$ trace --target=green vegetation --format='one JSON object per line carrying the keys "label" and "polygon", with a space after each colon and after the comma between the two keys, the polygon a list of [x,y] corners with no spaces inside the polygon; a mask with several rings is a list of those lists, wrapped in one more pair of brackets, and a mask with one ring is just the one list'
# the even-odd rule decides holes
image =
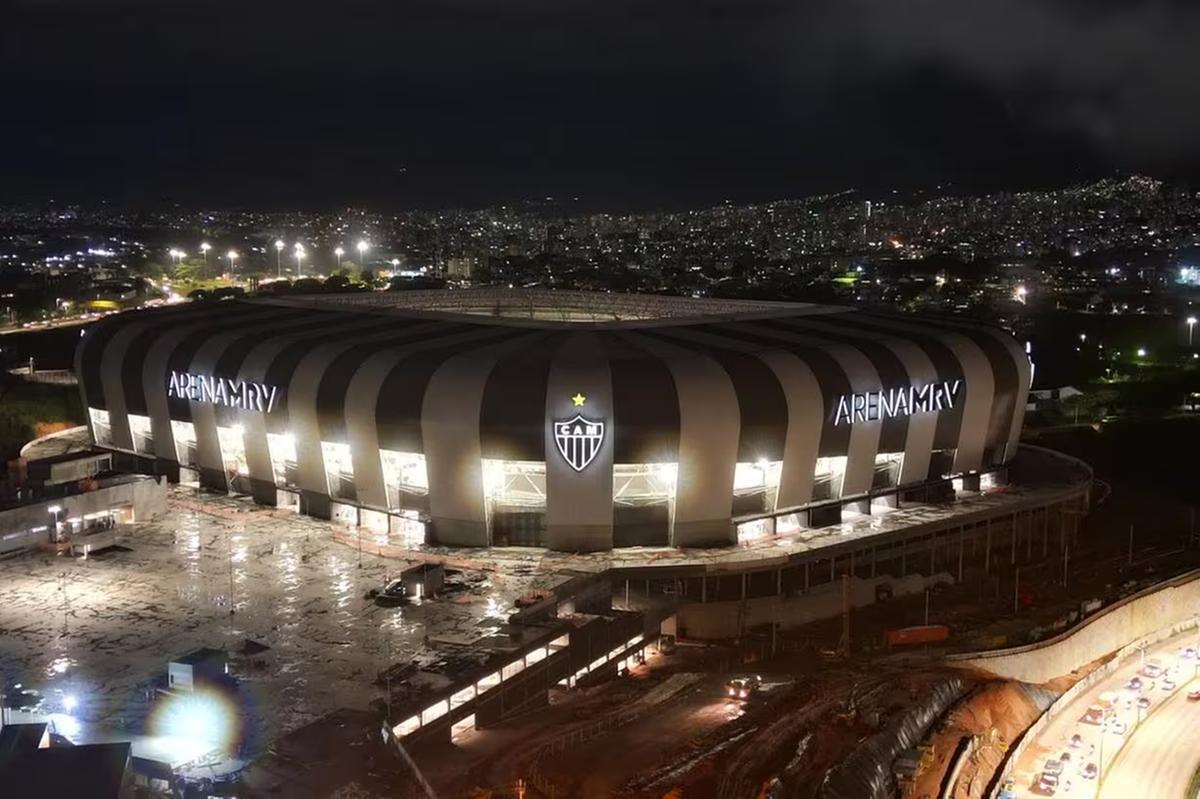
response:
{"label": "green vegetation", "polygon": [[0,376],[0,456],[5,460],[17,457],[21,446],[33,438],[60,429],[85,423],[84,412],[77,387],[26,382],[15,376],[4,374]]}

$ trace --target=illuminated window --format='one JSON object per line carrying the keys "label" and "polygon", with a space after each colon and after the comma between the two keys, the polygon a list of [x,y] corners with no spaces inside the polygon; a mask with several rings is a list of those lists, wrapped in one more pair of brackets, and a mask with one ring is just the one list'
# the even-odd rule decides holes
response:
{"label": "illuminated window", "polygon": [[488,523],[493,544],[500,546],[537,546],[544,545],[546,500],[545,491],[546,478],[544,461],[511,461],[484,459],[482,463],[483,486]]}
{"label": "illuminated window", "polygon": [[140,454],[153,454],[153,434],[151,421],[148,416],[129,414],[128,419],[134,451]]}
{"label": "illuminated window", "polygon": [[525,663],[527,667],[536,664],[547,657],[547,649],[544,647],[540,647],[525,654]]}
{"label": "illuminated window", "polygon": [[421,724],[426,725],[449,712],[449,703],[445,700],[441,700],[422,711],[421,716]]}
{"label": "illuminated window", "polygon": [[292,433],[285,433],[279,434],[267,433],[268,448],[271,460],[275,484],[281,487],[294,487],[298,480],[298,474],[295,438]]}
{"label": "illuminated window", "polygon": [[523,659],[519,659],[509,663],[502,668],[501,675],[503,680],[507,680],[524,670],[525,664]]}
{"label": "illuminated window", "polygon": [[105,446],[112,446],[113,441],[109,414],[106,410],[102,410],[94,408],[89,408],[89,414],[92,424],[95,440],[98,445]]}
{"label": "illuminated window", "polygon": [[326,474],[329,496],[336,499],[353,500],[357,499],[354,484],[352,455],[348,444],[322,441],[321,445]]}
{"label": "illuminated window", "polygon": [[424,495],[428,493],[428,481],[425,456],[419,453],[411,453],[388,450],[380,450],[381,463],[387,496],[388,507],[393,510],[400,510],[410,506],[405,501],[405,495]]}
{"label": "illuminated window", "polygon": [[673,506],[676,493],[678,463],[646,463],[644,464],[615,464],[613,468],[614,492],[614,502],[619,505],[634,506],[665,504]]}
{"label": "illuminated window", "polygon": [[396,738],[401,738],[418,730],[421,725],[421,719],[417,716],[412,716],[393,727],[392,732]]}
{"label": "illuminated window", "polygon": [[197,460],[197,445],[194,425],[190,422],[171,420],[171,426],[176,449],[177,461],[181,467],[195,467]]}
{"label": "illuminated window", "polygon": [[494,687],[500,684],[501,680],[501,674],[497,671],[477,681],[476,686],[477,694],[481,694]]}
{"label": "illuminated window", "polygon": [[499,506],[544,509],[546,504],[545,493],[545,463],[533,461],[509,461],[490,459],[484,459],[482,463],[484,492],[490,503]]}
{"label": "illuminated window", "polygon": [[896,487],[899,483],[904,457],[902,453],[878,453],[875,460],[873,488],[878,489]]}
{"label": "illuminated window", "polygon": [[821,501],[839,498],[842,493],[842,486],[847,460],[845,456],[818,458],[814,470],[813,493],[813,501]]}
{"label": "illuminated window", "polygon": [[782,461],[770,461],[763,459],[755,462],[740,462],[735,464],[734,479],[734,515],[764,512],[771,512],[775,510],[782,465]]}
{"label": "illuminated window", "polygon": [[245,450],[243,429],[241,425],[235,425],[228,427],[218,426],[217,431],[224,467],[228,480],[241,476],[248,476],[249,472]]}
{"label": "illuminated window", "polygon": [[449,705],[451,709],[456,708],[475,698],[475,685],[468,685],[468,686],[452,695],[449,700]]}

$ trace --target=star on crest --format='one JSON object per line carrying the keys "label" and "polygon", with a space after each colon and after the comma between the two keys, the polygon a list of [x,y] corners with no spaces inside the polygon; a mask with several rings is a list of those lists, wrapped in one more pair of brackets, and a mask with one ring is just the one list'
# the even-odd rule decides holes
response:
{"label": "star on crest", "polygon": [[582,407],[586,401],[586,397],[580,393],[576,392],[578,393],[571,398],[573,402],[575,407]]}

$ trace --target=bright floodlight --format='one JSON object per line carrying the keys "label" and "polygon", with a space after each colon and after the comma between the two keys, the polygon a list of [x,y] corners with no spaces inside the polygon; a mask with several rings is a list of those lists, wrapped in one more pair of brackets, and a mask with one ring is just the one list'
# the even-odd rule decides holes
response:
{"label": "bright floodlight", "polygon": [[1147,353],[1146,348],[1138,348],[1136,352],[1137,356],[1141,358],[1142,357],[1146,357]]}
{"label": "bright floodlight", "polygon": [[238,258],[238,254],[235,250],[231,250],[227,253],[227,257],[232,261]]}
{"label": "bright floodlight", "polygon": [[345,249],[339,246],[334,249],[335,255],[340,257],[345,253]]}
{"label": "bright floodlight", "polygon": [[400,262],[398,258],[393,258],[390,263],[393,267],[397,267],[398,266]]}
{"label": "bright floodlight", "polygon": [[1185,322],[1190,326],[1197,324],[1197,318],[1194,316],[1189,316]]}
{"label": "bright floodlight", "polygon": [[69,695],[64,696],[63,703],[64,708],[69,714],[78,706],[78,699],[73,695],[67,694]]}
{"label": "bright floodlight", "polygon": [[212,248],[210,244],[206,242],[202,242],[200,246],[201,250],[206,253]]}
{"label": "bright floodlight", "polygon": [[281,251],[285,248],[285,244],[283,240],[276,240],[274,245],[277,251]]}
{"label": "bright floodlight", "polygon": [[166,737],[166,741],[181,759],[191,759],[215,750],[227,750],[234,741],[236,730],[236,712],[227,699],[217,692],[201,690],[194,693],[165,697],[152,713],[149,726],[153,734]]}
{"label": "bright floodlight", "polygon": [[48,513],[55,514],[61,512],[62,508],[58,505],[52,505],[47,508]]}
{"label": "bright floodlight", "polygon": [[357,251],[361,254],[366,252],[369,248],[369,244],[364,240],[360,240],[356,245]]}

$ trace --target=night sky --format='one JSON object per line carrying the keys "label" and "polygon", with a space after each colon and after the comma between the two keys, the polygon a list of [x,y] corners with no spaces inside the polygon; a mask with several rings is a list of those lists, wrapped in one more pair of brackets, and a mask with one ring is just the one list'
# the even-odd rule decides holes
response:
{"label": "night sky", "polygon": [[1200,2],[1093,0],[830,0],[823,2],[629,0],[391,0],[373,3],[256,0],[10,0],[0,18],[0,203],[34,200],[284,208],[475,206],[550,196],[590,209],[642,209],[767,200],[856,187],[872,191],[926,189],[951,182],[958,191],[1049,187],[1130,170],[1192,181],[1200,172]]}

